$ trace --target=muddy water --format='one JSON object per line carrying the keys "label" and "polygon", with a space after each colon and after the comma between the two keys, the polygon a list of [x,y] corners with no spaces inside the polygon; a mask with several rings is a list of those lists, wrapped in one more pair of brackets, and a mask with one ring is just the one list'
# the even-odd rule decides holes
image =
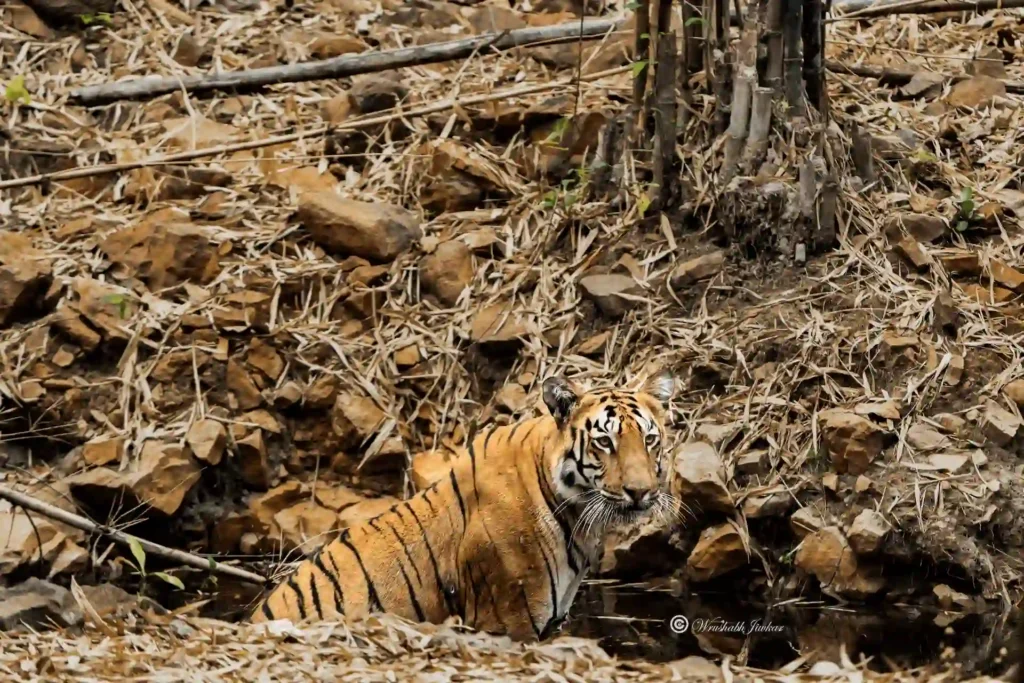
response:
{"label": "muddy water", "polygon": [[731,595],[707,593],[675,597],[671,591],[642,584],[592,583],[583,587],[566,628],[569,634],[597,639],[605,650],[622,658],[668,661],[696,654],[718,662],[722,656],[745,657],[747,665],[774,670],[813,650],[817,657],[837,661],[842,644],[853,661],[868,660],[870,668],[880,671],[949,663],[962,667],[964,673],[1002,675],[1009,663],[999,654],[1002,647],[1010,648],[1012,625],[999,622],[996,615],[956,615],[935,610],[891,607],[872,610],[821,604],[793,602],[770,609],[763,605],[742,604]]}
{"label": "muddy water", "polygon": [[[883,671],[949,663],[960,667],[964,674],[1002,675],[1010,664],[999,653],[1004,646],[1012,652],[1012,624],[994,615],[963,615],[911,607],[855,608],[803,601],[770,607],[737,601],[735,594],[709,592],[674,595],[671,589],[650,584],[626,584],[596,581],[583,584],[563,633],[597,640],[606,651],[621,658],[665,662],[696,654],[718,662],[726,654],[757,668],[778,669],[808,651],[817,653],[809,660],[826,659],[838,662],[841,645],[852,660],[868,659],[870,668]],[[203,596],[211,599],[201,611],[202,615],[235,621],[243,618],[259,593],[259,588],[222,579],[216,590]],[[190,602],[177,590],[167,598]]]}

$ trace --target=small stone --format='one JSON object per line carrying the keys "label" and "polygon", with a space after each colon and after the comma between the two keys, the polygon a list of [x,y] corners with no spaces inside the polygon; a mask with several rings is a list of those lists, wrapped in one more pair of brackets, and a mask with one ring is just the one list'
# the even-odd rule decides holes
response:
{"label": "small stone", "polygon": [[327,59],[347,54],[354,54],[364,52],[368,47],[365,42],[356,37],[332,34],[325,34],[316,38],[310,47],[311,54],[318,59]]}
{"label": "small stone", "polygon": [[227,365],[226,382],[228,389],[233,392],[240,408],[244,410],[249,410],[260,406],[263,401],[262,395],[249,375],[240,364],[233,359],[229,359]]}
{"label": "small stone", "polygon": [[965,419],[959,416],[948,413],[935,414],[932,419],[936,421],[946,432],[953,435],[957,435],[961,434],[967,423]]}
{"label": "small stone", "polygon": [[714,447],[705,442],[689,442],[680,447],[676,453],[674,461],[675,473],[673,480],[673,486],[678,497],[683,501],[696,500],[706,510],[712,511],[731,512],[735,506],[724,480],[724,467]]}
{"label": "small stone", "polygon": [[334,405],[338,391],[339,385],[338,379],[332,375],[324,375],[315,380],[307,389],[304,395],[304,404],[310,408],[319,409],[331,408]]}
{"label": "small stone", "polygon": [[344,448],[353,447],[364,441],[376,432],[377,428],[386,419],[386,414],[369,398],[355,394],[343,393],[338,395],[331,416],[332,430],[342,441]]}
{"label": "small stone", "polygon": [[869,555],[877,552],[881,547],[890,529],[890,525],[879,512],[865,509],[854,519],[847,536],[851,546],[858,555]]}
{"label": "small stone", "polygon": [[94,466],[101,466],[120,461],[125,445],[125,440],[122,436],[113,438],[102,438],[91,441],[87,443],[83,446],[83,458],[87,464]]}
{"label": "small stone", "polygon": [[965,70],[969,75],[978,76],[985,76],[997,79],[1005,80],[1007,76],[1002,52],[998,47],[993,46],[980,49],[974,58],[967,62]]}
{"label": "small stone", "polygon": [[952,355],[944,377],[944,384],[952,386],[959,384],[964,371],[964,358],[959,355]]}
{"label": "small stone", "polygon": [[915,423],[907,432],[907,442],[916,449],[921,451],[936,450],[949,447],[951,444],[948,437],[929,425],[922,423]]}
{"label": "small stone", "polygon": [[421,361],[421,357],[419,348],[415,343],[398,349],[393,355],[393,359],[397,367],[401,369],[406,369],[415,366]]}
{"label": "small stone", "polygon": [[280,410],[288,409],[302,401],[303,393],[301,386],[293,381],[288,381],[273,393],[273,403],[275,407]]}
{"label": "small stone", "polygon": [[213,465],[219,464],[225,451],[227,440],[227,433],[222,423],[211,419],[202,419],[192,424],[187,433],[186,440],[194,455],[199,459]]}
{"label": "small stone", "polygon": [[897,242],[903,239],[903,230],[911,237],[922,242],[933,242],[944,236],[947,232],[946,222],[940,217],[935,215],[912,213],[901,213],[888,219],[885,224],[884,231],[887,237],[892,241]]}
{"label": "small stone", "polygon": [[705,582],[734,570],[747,564],[749,559],[742,537],[734,525],[727,523],[714,527],[709,527],[702,532],[686,563],[686,574],[690,580],[697,583]]}
{"label": "small stone", "polygon": [[172,55],[172,59],[183,66],[190,67],[196,67],[205,55],[206,49],[204,45],[198,42],[191,33],[186,33],[181,36]]}
{"label": "small stone", "polygon": [[860,475],[855,479],[854,489],[856,493],[860,494],[871,490],[874,486],[874,482],[868,477],[864,475]]}
{"label": "small stone", "polygon": [[300,197],[297,215],[300,221],[315,241],[327,251],[343,255],[357,255],[374,262],[390,262],[417,243],[423,237],[419,219],[412,213],[402,208],[384,203],[372,203],[346,199],[333,192],[311,192]]}
{"label": "small stone", "polygon": [[725,253],[721,251],[716,251],[687,261],[677,267],[670,276],[670,284],[673,289],[679,289],[690,285],[698,281],[709,278],[721,272],[725,263]]}
{"label": "small stone", "polygon": [[530,322],[519,310],[513,310],[507,304],[497,303],[480,310],[471,321],[469,335],[471,340],[477,343],[493,343],[508,342],[528,335],[532,329]]}
{"label": "small stone", "polygon": [[268,453],[261,430],[257,429],[236,443],[241,475],[244,482],[251,487],[260,490],[265,490],[269,488],[273,477],[269,464]]}
{"label": "small stone", "polygon": [[378,74],[353,77],[351,93],[361,114],[368,114],[395,108],[409,95],[409,89],[397,79]]}
{"label": "small stone", "polygon": [[833,493],[837,493],[839,489],[839,481],[837,473],[827,473],[822,476],[822,485],[824,489]]}
{"label": "small stone", "polygon": [[39,310],[38,302],[53,280],[51,264],[41,253],[33,247],[29,238],[24,234],[5,231],[0,231],[0,327],[5,326],[34,309]]}
{"label": "small stone", "polygon": [[990,273],[993,281],[1005,288],[1018,293],[1024,292],[1024,275],[1018,270],[999,261],[993,260],[989,264]]}
{"label": "small stone", "polygon": [[423,257],[420,266],[421,277],[424,288],[448,306],[455,305],[463,291],[472,284],[475,274],[471,252],[468,246],[460,240],[450,240],[439,244],[433,252]]}
{"label": "small stone", "polygon": [[63,627],[72,627],[82,622],[83,616],[75,601],[67,589],[32,576],[16,586],[0,589],[0,630],[6,631],[39,630],[46,630],[56,625]]}
{"label": "small stone", "polygon": [[246,358],[247,364],[259,370],[271,380],[276,382],[284,370],[285,364],[281,357],[272,346],[258,339],[254,339],[250,345],[248,354]]}
{"label": "small stone", "polygon": [[1006,88],[1005,83],[998,79],[988,76],[980,75],[958,82],[953,86],[947,99],[948,103],[954,107],[972,109],[982,108],[992,104],[997,97],[1006,97]]}
{"label": "small stone", "polygon": [[982,271],[981,262],[976,252],[958,251],[957,252],[945,253],[939,257],[939,260],[945,270],[952,275],[979,275]]}
{"label": "small stone", "polygon": [[216,247],[209,239],[204,228],[183,221],[188,217],[157,212],[131,227],[116,231],[100,243],[100,248],[112,262],[120,264],[146,283],[153,291],[184,282],[207,284],[220,270],[219,255]]}
{"label": "small stone", "polygon": [[927,269],[931,266],[933,262],[930,256],[916,239],[908,237],[899,241],[895,247],[895,251],[899,255],[917,270],[922,271]]}
{"label": "small stone", "polygon": [[621,318],[630,310],[636,307],[637,302],[629,297],[642,295],[642,289],[631,276],[617,274],[597,274],[586,276],[580,279],[579,284],[583,294],[595,302],[603,314],[615,318]]}
{"label": "small stone", "polygon": [[56,366],[63,368],[70,367],[74,362],[76,358],[74,347],[67,345],[62,345],[53,356],[52,361]]}
{"label": "small stone", "polygon": [[736,471],[742,474],[751,475],[759,475],[767,473],[770,469],[769,455],[767,450],[759,450],[750,452],[739,457],[736,462]]}
{"label": "small stone", "polygon": [[773,517],[783,517],[788,513],[794,502],[793,497],[788,493],[782,492],[764,496],[751,496],[745,499],[742,506],[743,514],[749,519],[755,519]]}
{"label": "small stone", "polygon": [[14,0],[10,3],[4,3],[10,16],[11,26],[17,30],[42,40],[50,40],[54,37],[54,33],[40,17],[27,5],[17,0]]}
{"label": "small stone", "polygon": [[854,408],[854,412],[858,415],[881,418],[887,420],[899,420],[901,417],[901,412],[898,404],[892,400],[874,401],[857,404]]}
{"label": "small stone", "polygon": [[1020,426],[1020,422],[1018,418],[994,401],[988,400],[985,406],[983,417],[982,431],[988,440],[999,446],[1006,446],[1014,439]]}
{"label": "small stone", "polygon": [[807,506],[799,509],[790,516],[790,527],[794,534],[799,539],[804,539],[806,536],[819,530],[825,526],[825,521],[822,515],[813,507]]}
{"label": "small stone", "polygon": [[1011,382],[1004,386],[1003,389],[1005,395],[1019,407],[1024,407],[1024,379],[1019,379]]}
{"label": "small stone", "polygon": [[350,118],[356,106],[354,101],[349,92],[345,91],[330,99],[322,105],[321,112],[322,118],[330,125],[337,126]]}
{"label": "small stone", "polygon": [[839,409],[830,409],[819,414],[819,419],[822,425],[825,444],[830,453],[833,465],[837,473],[863,474],[871,463],[881,452],[883,445],[883,434],[880,428],[869,420],[854,413]]}

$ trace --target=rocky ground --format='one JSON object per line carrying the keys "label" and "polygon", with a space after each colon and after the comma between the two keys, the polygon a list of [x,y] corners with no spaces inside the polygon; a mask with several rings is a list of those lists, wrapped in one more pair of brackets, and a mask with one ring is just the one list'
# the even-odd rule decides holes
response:
{"label": "rocky ground", "polygon": [[[68,100],[72,88],[132,76],[241,69],[449,39],[466,34],[573,20],[581,9],[569,0],[524,5],[342,0],[181,7],[165,0],[55,15],[10,0],[0,34],[0,78],[5,84],[2,179],[275,137],[330,124],[333,132],[175,163],[6,190],[0,199],[0,341],[3,413],[2,485],[160,543],[269,572],[433,478],[446,445],[460,443],[473,421],[509,421],[539,411],[539,380],[557,372],[583,382],[618,382],[660,365],[676,370],[681,390],[672,412],[677,452],[673,485],[694,510],[684,523],[611,540],[602,572],[618,579],[670,578],[681,591],[726,590],[766,601],[805,600],[936,609],[951,627],[971,614],[1006,614],[1020,597],[1024,542],[1022,307],[1020,99],[1003,84],[1023,77],[1019,11],[894,17],[829,24],[830,60],[915,72],[905,85],[835,71],[829,77],[836,135],[847,136],[855,120],[874,141],[876,183],[840,177],[839,248],[805,262],[766,219],[744,216],[739,236],[716,221],[713,148],[702,131],[711,98],[698,94],[683,157],[694,198],[683,218],[649,215],[640,187],[614,207],[580,190],[584,156],[631,96],[627,30],[586,45],[547,46],[342,80],[277,86],[254,94],[167,97],[84,109]],[[30,609],[92,628],[76,642],[91,653],[104,629],[59,587],[116,584],[176,608],[199,597],[213,600],[220,618],[240,616],[254,594],[230,592],[207,575],[150,557],[142,578],[137,557],[107,542],[0,501],[0,581],[14,587],[32,576],[52,581],[31,599],[7,597],[6,625]],[[199,626],[155,618],[118,635],[151,657]],[[536,91],[345,129],[371,115],[530,86]],[[209,629],[244,649],[277,647],[222,623]],[[795,170],[776,165],[753,181],[769,197]],[[91,663],[47,656],[35,663],[38,676]],[[566,87],[579,64],[587,75],[623,65],[623,73]],[[958,661],[972,671],[999,657],[998,645]],[[742,639],[707,654],[742,657]],[[801,668],[815,662],[815,643],[805,640]]]}

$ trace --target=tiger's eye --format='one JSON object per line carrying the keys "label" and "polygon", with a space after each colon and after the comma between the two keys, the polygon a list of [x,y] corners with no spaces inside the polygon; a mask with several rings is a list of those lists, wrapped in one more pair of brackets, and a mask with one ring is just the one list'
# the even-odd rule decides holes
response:
{"label": "tiger's eye", "polygon": [[648,448],[654,448],[658,443],[658,435],[651,434],[645,438],[645,442]]}
{"label": "tiger's eye", "polygon": [[606,436],[599,436],[594,439],[594,443],[603,449],[608,450],[612,450],[613,444],[610,438]]}

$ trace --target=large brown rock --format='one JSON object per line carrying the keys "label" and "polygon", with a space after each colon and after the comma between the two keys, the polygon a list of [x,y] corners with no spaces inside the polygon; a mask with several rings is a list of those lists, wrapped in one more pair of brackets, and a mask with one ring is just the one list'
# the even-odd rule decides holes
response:
{"label": "large brown rock", "polygon": [[422,236],[419,219],[412,213],[402,208],[382,203],[371,203],[345,199],[332,192],[317,192],[303,195],[299,200],[298,218],[316,242],[334,254],[359,256],[375,262],[386,262],[391,261],[417,243]]}
{"label": "large brown rock", "polygon": [[872,461],[880,454],[883,447],[883,432],[877,425],[866,418],[849,411],[838,409],[822,411],[819,416],[824,442],[830,454],[836,472],[857,475],[865,473]]}
{"label": "large brown rock", "polygon": [[875,594],[884,588],[884,580],[872,575],[858,563],[857,556],[838,527],[824,528],[806,537],[800,545],[795,558],[795,563],[798,568],[816,577],[823,590],[844,596],[859,599]]}
{"label": "large brown rock", "polygon": [[439,244],[434,252],[423,257],[420,268],[421,279],[425,289],[436,296],[447,305],[454,305],[465,288],[471,285],[474,275],[472,256],[469,248],[462,240],[451,240]]}
{"label": "large brown rock", "polygon": [[702,532],[698,541],[687,560],[686,571],[688,578],[695,582],[706,582],[747,564],[748,554],[739,531],[733,524],[726,523],[715,527],[709,527]]}
{"label": "large brown rock", "polygon": [[14,319],[33,309],[52,281],[52,271],[50,261],[32,247],[30,239],[23,234],[0,231],[0,327],[5,326]]}
{"label": "large brown rock", "polygon": [[141,279],[153,290],[171,286],[186,281],[201,284],[209,283],[220,269],[217,247],[208,238],[202,228],[185,222],[165,222],[157,215],[130,227],[117,231],[101,242],[100,248],[112,262],[120,264],[130,270],[132,274]]}
{"label": "large brown rock", "polygon": [[697,442],[684,443],[676,453],[674,462],[675,474],[672,484],[675,493],[681,501],[693,507],[692,502],[696,502],[703,510],[727,512],[732,511],[735,505],[724,479],[724,466],[713,446],[705,442]]}
{"label": "large brown rock", "polygon": [[340,393],[337,398],[331,414],[331,420],[333,431],[342,441],[346,448],[355,446],[372,435],[387,416],[371,399],[356,394],[346,393]]}

